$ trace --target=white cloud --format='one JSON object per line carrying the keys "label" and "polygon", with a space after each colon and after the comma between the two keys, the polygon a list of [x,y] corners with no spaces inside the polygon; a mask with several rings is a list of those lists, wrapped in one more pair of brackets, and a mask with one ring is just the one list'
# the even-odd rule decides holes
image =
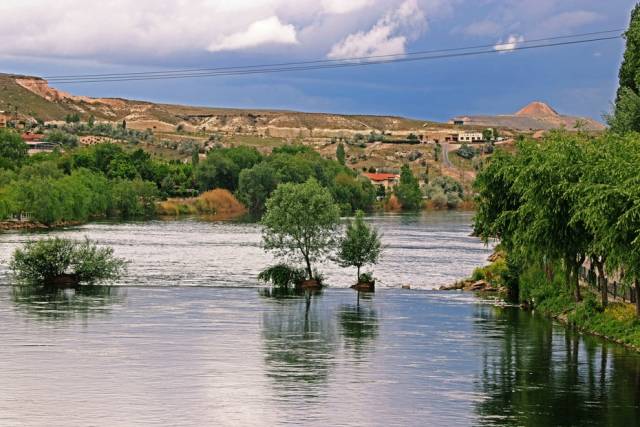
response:
{"label": "white cloud", "polygon": [[295,26],[288,24],[283,24],[277,16],[273,16],[268,18],[254,22],[244,31],[231,34],[223,37],[218,41],[211,44],[207,49],[211,52],[245,49],[267,44],[298,44]]}
{"label": "white cloud", "polygon": [[322,5],[324,9],[325,13],[334,14],[344,14],[351,13],[364,7],[372,3],[372,0],[322,0]]}
{"label": "white cloud", "polygon": [[504,52],[514,51],[517,47],[525,41],[524,36],[510,35],[505,42],[501,40],[494,46],[494,51]]}
{"label": "white cloud", "polygon": [[383,55],[402,54],[406,53],[406,45],[409,40],[418,37],[427,27],[427,21],[424,13],[415,0],[406,0],[396,9],[388,12],[374,24],[371,29],[350,34],[332,47],[326,57],[332,59],[340,59],[357,57]]}

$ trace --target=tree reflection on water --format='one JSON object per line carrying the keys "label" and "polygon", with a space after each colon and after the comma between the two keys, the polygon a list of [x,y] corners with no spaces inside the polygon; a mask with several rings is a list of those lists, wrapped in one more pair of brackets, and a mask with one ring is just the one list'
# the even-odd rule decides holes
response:
{"label": "tree reflection on water", "polygon": [[336,347],[336,325],[332,318],[324,311],[325,307],[313,303],[322,298],[322,293],[314,293],[295,298],[288,296],[274,300],[276,303],[263,313],[263,332],[266,368],[266,375],[275,381],[275,387],[282,393],[282,397],[295,395],[300,398],[318,397],[328,380],[329,372],[333,364]]}
{"label": "tree reflection on water", "polygon": [[17,308],[23,310],[39,319],[46,320],[62,320],[74,318],[87,318],[95,314],[108,312],[113,304],[121,303],[125,297],[125,292],[118,288],[107,286],[87,286],[64,289],[44,286],[13,286],[12,291],[12,299]]}
{"label": "tree reflection on water", "polygon": [[480,416],[481,425],[530,425],[535,426],[558,425],[630,425],[640,418],[640,358],[628,356],[630,352],[620,347],[589,336],[583,336],[543,318],[517,309],[493,307],[478,307],[475,326],[488,336],[490,342],[484,346],[480,376],[477,386],[487,398],[476,405],[476,411]]}

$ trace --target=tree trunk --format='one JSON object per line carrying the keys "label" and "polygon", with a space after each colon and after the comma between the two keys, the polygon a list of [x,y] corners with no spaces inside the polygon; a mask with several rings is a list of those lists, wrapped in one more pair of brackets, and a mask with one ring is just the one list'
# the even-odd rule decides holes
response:
{"label": "tree trunk", "polygon": [[360,280],[360,268],[361,268],[358,264],[357,269],[357,281],[359,284]]}
{"label": "tree trunk", "polygon": [[310,280],[313,279],[313,274],[310,261],[308,256],[306,254],[304,257],[305,260],[308,277]]}
{"label": "tree trunk", "polygon": [[604,262],[598,261],[594,263],[597,269],[598,273],[598,286],[600,290],[601,294],[601,298],[603,307],[606,308],[608,304],[608,286],[607,279],[604,272]]}
{"label": "tree trunk", "polygon": [[576,263],[574,267],[574,275],[573,279],[575,288],[575,299],[576,303],[581,301],[580,282],[580,275],[579,271],[581,263]]}
{"label": "tree trunk", "polygon": [[636,279],[635,277],[634,283],[635,287],[636,311],[637,317],[639,317],[640,319],[640,282],[637,277]]}

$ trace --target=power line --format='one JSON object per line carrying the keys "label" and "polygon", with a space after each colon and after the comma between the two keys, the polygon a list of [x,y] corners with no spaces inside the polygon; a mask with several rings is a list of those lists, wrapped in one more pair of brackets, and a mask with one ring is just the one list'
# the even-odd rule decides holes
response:
{"label": "power line", "polygon": [[[204,71],[196,70],[158,73],[162,72],[128,73],[98,76],[86,75],[82,77],[68,77],[48,78],[48,82],[70,84],[161,80],[172,80],[176,79],[265,74],[287,72],[342,68],[360,67],[385,64],[421,61],[472,56],[564,46],[592,43],[603,41],[620,39],[620,35],[567,41],[561,42],[540,44],[528,46],[517,46],[511,49],[497,50],[494,45],[490,45],[491,50],[476,50],[469,52],[454,52],[462,50],[475,49],[471,48],[444,49],[439,51],[413,52],[401,58],[392,55],[380,56],[387,59],[381,59],[358,63],[356,58],[350,58],[345,60],[317,61],[311,61],[296,63],[290,63],[294,66],[284,64],[208,69]],[[438,55],[433,55],[434,52],[453,52]],[[558,38],[579,37],[577,36],[564,36]],[[597,32],[601,34],[606,32]]]}
{"label": "power line", "polygon": [[[402,54],[397,54],[377,55],[354,57],[339,59],[327,59],[293,62],[277,63],[228,67],[198,68],[175,70],[134,72],[126,73],[95,74],[44,76],[43,78],[51,81],[73,79],[111,78],[119,78],[135,76],[155,76],[172,75],[188,73],[219,71],[239,71],[247,69],[319,64],[329,64],[358,61],[362,61],[401,58],[413,56],[452,52],[477,49],[494,48],[497,44],[486,44],[471,46],[431,50],[415,51]],[[624,32],[624,28],[607,30],[560,36],[554,36],[536,39],[527,40],[519,43],[520,45],[558,40]]]}

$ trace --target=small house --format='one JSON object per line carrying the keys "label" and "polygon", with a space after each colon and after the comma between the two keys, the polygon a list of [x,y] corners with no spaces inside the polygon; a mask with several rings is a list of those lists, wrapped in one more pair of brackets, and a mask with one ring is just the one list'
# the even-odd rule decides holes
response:
{"label": "small house", "polygon": [[480,132],[463,132],[458,135],[458,141],[464,143],[469,143],[482,142],[484,139],[483,134]]}
{"label": "small house", "polygon": [[386,173],[364,173],[363,175],[370,180],[373,185],[383,186],[386,189],[392,188],[399,183],[400,175],[396,174]]}

